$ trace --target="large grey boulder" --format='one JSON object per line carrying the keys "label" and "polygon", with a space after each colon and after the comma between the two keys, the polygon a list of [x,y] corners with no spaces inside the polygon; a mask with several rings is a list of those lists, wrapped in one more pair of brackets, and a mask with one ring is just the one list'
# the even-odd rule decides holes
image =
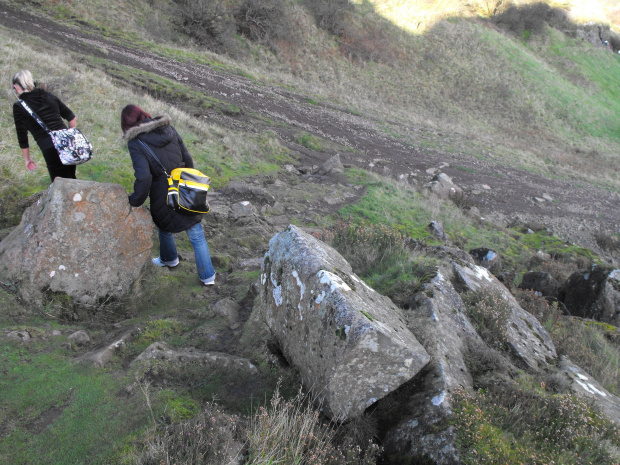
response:
{"label": "large grey boulder", "polygon": [[299,370],[303,384],[316,392],[326,413],[340,421],[361,415],[366,408],[415,376],[429,362],[430,357],[407,327],[401,312],[388,298],[380,295],[366,285],[353,273],[349,264],[335,250],[292,225],[271,239],[262,267],[259,304],[268,326],[286,358]]}
{"label": "large grey boulder", "polygon": [[555,361],[557,357],[555,347],[549,334],[535,317],[521,308],[516,300],[504,285],[486,269],[480,266],[453,262],[456,280],[461,288],[466,291],[499,295],[507,304],[511,311],[507,327],[507,344],[512,350],[512,355],[526,367],[531,368],[544,368]]}
{"label": "large grey boulder", "polygon": [[136,280],[149,257],[152,246],[152,221],[146,209],[130,207],[125,189],[121,185],[57,178],[39,200],[25,211],[21,222],[0,244],[0,276],[14,284],[19,290],[21,298],[29,304],[39,306],[43,305],[49,296],[61,294],[69,297],[72,304],[92,309],[102,302],[120,297],[128,291]]}
{"label": "large grey boulder", "polygon": [[603,321],[616,326],[620,326],[620,269],[615,269],[608,267],[595,265],[590,270],[573,273],[559,291],[559,298],[565,305],[571,315]]}
{"label": "large grey boulder", "polygon": [[450,269],[439,272],[432,282],[426,285],[424,291],[417,294],[412,303],[412,308],[405,312],[407,325],[434,360],[428,365],[411,388],[401,395],[393,395],[380,401],[372,415],[380,419],[381,423],[390,425],[382,443],[387,463],[398,463],[394,456],[428,457],[438,464],[460,463],[460,457],[455,443],[456,435],[455,429],[446,420],[452,416],[453,394],[460,389],[472,390],[472,378],[465,363],[468,340],[483,343],[465,315],[465,307],[459,295],[450,281]]}

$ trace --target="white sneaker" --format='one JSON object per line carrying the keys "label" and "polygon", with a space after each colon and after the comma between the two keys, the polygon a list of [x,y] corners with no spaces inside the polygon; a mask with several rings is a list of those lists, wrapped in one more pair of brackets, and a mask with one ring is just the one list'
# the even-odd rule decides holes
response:
{"label": "white sneaker", "polygon": [[210,286],[215,284],[215,273],[212,277],[208,278],[207,278],[203,280],[202,281],[205,286]]}
{"label": "white sneaker", "polygon": [[176,266],[180,263],[178,257],[174,259],[176,260],[170,261],[164,261],[159,257],[152,259],[152,262],[156,265],[162,267],[166,267],[164,266],[171,267],[171,268]]}

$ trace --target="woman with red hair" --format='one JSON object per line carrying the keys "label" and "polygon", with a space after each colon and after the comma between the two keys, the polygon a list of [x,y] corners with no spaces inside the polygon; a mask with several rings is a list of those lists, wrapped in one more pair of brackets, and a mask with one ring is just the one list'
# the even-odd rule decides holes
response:
{"label": "woman with red hair", "polygon": [[160,256],[151,261],[158,266],[176,267],[179,261],[173,234],[186,230],[194,251],[198,275],[205,286],[213,285],[215,280],[215,272],[213,268],[207,243],[202,226],[202,214],[179,212],[169,207],[167,203],[168,182],[167,177],[162,168],[142,144],[146,144],[155,154],[168,173],[179,167],[193,168],[193,161],[181,137],[172,126],[170,116],[165,114],[154,118],[136,105],[128,105],[121,111],[121,126],[131,157],[135,173],[134,192],[129,195],[129,204],[136,207],[141,206],[149,196],[151,217],[159,230]]}

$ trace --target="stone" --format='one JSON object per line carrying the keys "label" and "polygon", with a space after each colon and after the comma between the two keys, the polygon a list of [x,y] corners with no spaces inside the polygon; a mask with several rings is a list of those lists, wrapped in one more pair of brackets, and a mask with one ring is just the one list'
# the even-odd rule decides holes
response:
{"label": "stone", "polygon": [[242,201],[232,205],[231,210],[231,216],[236,219],[247,217],[257,217],[258,215],[257,209],[248,201]]}
{"label": "stone", "polygon": [[343,173],[345,170],[338,153],[330,158],[321,166],[317,172],[317,174],[321,175],[332,174]]}
{"label": "stone", "polygon": [[518,287],[522,289],[529,289],[539,293],[543,296],[557,298],[559,293],[560,285],[548,272],[530,271],[523,275],[522,281]]}
{"label": "stone", "polygon": [[305,388],[314,390],[326,414],[341,421],[361,415],[365,409],[419,373],[431,358],[407,327],[401,311],[387,298],[375,292],[353,273],[347,261],[332,248],[295,226],[291,225],[271,239],[262,267],[258,305],[273,336],[287,360],[299,370]]}
{"label": "stone", "polygon": [[30,341],[31,337],[30,333],[26,330],[17,330],[15,331],[11,331],[7,333],[6,337],[10,339],[15,339],[24,342]]}
{"label": "stone", "polygon": [[472,291],[478,293],[487,293],[500,295],[510,307],[511,312],[508,323],[507,342],[512,351],[514,357],[521,366],[537,369],[546,367],[553,363],[557,358],[555,347],[549,334],[536,318],[528,312],[522,309],[507,288],[500,283],[487,269],[476,265],[470,265],[453,262],[453,266],[456,273],[455,279],[462,291]]}
{"label": "stone", "polygon": [[38,201],[25,211],[20,224],[0,244],[0,275],[18,288],[20,297],[30,305],[42,307],[50,295],[65,295],[64,302],[93,312],[102,301],[118,299],[126,294],[138,278],[146,262],[150,261],[153,225],[147,208],[132,208],[128,203],[126,190],[120,185],[70,179],[57,178]]}
{"label": "stone", "polygon": [[578,366],[573,363],[567,357],[561,357],[559,363],[559,367],[562,373],[568,378],[570,391],[576,396],[597,407],[600,412],[611,421],[617,425],[620,425],[620,398],[612,394],[603,387],[590,375]]}
{"label": "stone", "polygon": [[476,264],[483,267],[487,269],[491,269],[495,266],[499,264],[500,260],[499,255],[494,251],[490,249],[486,248],[477,248],[469,250],[469,253],[473,258]]}
{"label": "stone", "polygon": [[227,320],[230,329],[235,329],[240,326],[239,319],[239,315],[242,309],[240,304],[229,298],[225,298],[217,302],[213,307],[214,312]]}
{"label": "stone", "polygon": [[427,456],[438,464],[460,463],[458,451],[455,443],[456,435],[454,427],[449,425],[453,407],[452,396],[461,389],[472,390],[473,381],[465,363],[464,357],[469,339],[484,344],[464,313],[465,307],[458,293],[450,281],[451,269],[440,270],[431,283],[425,285],[424,291],[417,294],[410,309],[404,312],[408,327],[422,344],[433,360],[417,378],[415,383],[400,396],[398,391],[379,401],[372,414],[382,424],[390,425],[382,442],[386,463],[399,463],[392,457],[405,456],[418,457]]}
{"label": "stone", "polygon": [[106,341],[87,353],[78,358],[79,361],[88,361],[99,367],[105,367],[110,361],[117,350],[127,343],[133,340],[141,331],[139,327],[121,330],[111,335]]}
{"label": "stone", "polygon": [[446,241],[448,238],[447,234],[444,231],[442,223],[438,221],[431,221],[431,222],[428,226],[427,224],[427,229],[433,236],[442,241]]}
{"label": "stone", "polygon": [[431,182],[428,183],[423,186],[424,192],[428,194],[433,194],[443,199],[457,198],[463,196],[463,192],[461,188],[454,184],[451,178],[446,173],[439,173],[434,176]]}
{"label": "stone", "polygon": [[91,340],[89,336],[85,331],[81,330],[80,330],[71,334],[68,338],[70,340],[74,343],[79,346],[84,345],[90,342]]}
{"label": "stone", "polygon": [[258,201],[272,204],[275,203],[275,197],[265,188],[258,186],[251,186],[239,181],[233,181],[228,184],[224,190],[225,194],[232,197],[242,197],[243,200],[254,199]]}
{"label": "stone", "polygon": [[611,324],[615,326],[620,326],[620,269],[616,269],[606,266],[594,265],[591,269],[573,273],[561,288],[558,297],[565,305],[571,315],[593,319]]}
{"label": "stone", "polygon": [[148,347],[135,359],[130,363],[133,365],[142,362],[147,362],[153,360],[163,360],[177,363],[198,362],[205,365],[216,366],[222,369],[229,370],[238,370],[250,374],[254,376],[259,374],[258,368],[248,360],[244,358],[217,352],[203,352],[193,348],[172,349],[169,345],[163,342],[155,342]]}

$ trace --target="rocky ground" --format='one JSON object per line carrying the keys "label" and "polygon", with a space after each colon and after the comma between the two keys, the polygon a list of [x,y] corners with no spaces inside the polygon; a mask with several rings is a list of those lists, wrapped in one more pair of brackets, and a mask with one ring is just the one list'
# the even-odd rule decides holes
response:
{"label": "rocky ground", "polygon": [[[306,96],[280,87],[258,84],[244,77],[194,63],[177,61],[159,56],[147,50],[133,48],[108,40],[90,26],[79,29],[57,24],[47,19],[3,6],[0,16],[0,24],[41,38],[47,42],[77,54],[102,57],[128,67],[144,70],[177,80],[203,94],[237,106],[242,111],[229,113],[215,110],[201,115],[216,124],[254,132],[264,129],[266,119],[287,124],[269,124],[269,130],[277,132],[282,143],[302,156],[302,165],[318,166],[335,153],[339,153],[343,163],[378,171],[419,186],[429,181],[435,172],[445,172],[465,192],[469,201],[478,208],[482,217],[499,225],[516,224],[544,225],[560,237],[604,254],[596,244],[595,237],[598,233],[616,233],[620,224],[620,194],[590,186],[562,180],[545,178],[534,173],[505,166],[482,154],[473,155],[457,150],[445,150],[441,147],[465,147],[465,141],[454,134],[441,134],[418,127],[405,127],[396,122],[386,122],[402,137],[396,138],[380,127],[379,121],[353,114],[342,108],[324,104],[310,104]],[[298,144],[296,140],[301,130],[333,143],[332,148],[317,153]],[[279,203],[287,212],[313,210],[307,206],[284,203]],[[436,141],[437,149],[423,148],[421,141]],[[331,182],[328,176],[319,180],[325,186]],[[336,182],[332,189],[340,189],[342,185]]]}

